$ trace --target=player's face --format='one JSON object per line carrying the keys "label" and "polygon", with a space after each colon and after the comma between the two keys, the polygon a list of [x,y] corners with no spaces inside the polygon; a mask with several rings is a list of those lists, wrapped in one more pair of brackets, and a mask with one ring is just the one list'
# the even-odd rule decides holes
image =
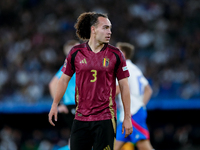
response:
{"label": "player's face", "polygon": [[100,17],[98,19],[98,24],[96,28],[95,29],[96,33],[95,31],[95,36],[96,40],[100,43],[109,43],[111,36],[111,23],[108,18]]}

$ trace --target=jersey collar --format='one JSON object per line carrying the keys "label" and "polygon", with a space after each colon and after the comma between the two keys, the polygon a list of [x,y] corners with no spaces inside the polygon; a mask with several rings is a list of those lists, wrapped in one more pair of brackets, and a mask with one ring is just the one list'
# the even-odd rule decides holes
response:
{"label": "jersey collar", "polygon": [[[88,42],[87,40],[86,45],[89,51],[93,51],[92,50],[89,45]],[[104,47],[99,51],[104,51],[106,48],[108,44],[106,44],[108,43],[104,44]]]}

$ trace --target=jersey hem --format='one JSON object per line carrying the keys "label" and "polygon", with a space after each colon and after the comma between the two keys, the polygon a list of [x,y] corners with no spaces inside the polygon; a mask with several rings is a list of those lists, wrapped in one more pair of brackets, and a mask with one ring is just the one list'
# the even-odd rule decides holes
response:
{"label": "jersey hem", "polygon": [[91,118],[87,118],[75,117],[75,120],[82,121],[99,121],[112,119],[112,117],[98,118],[99,117],[93,118],[89,119]]}

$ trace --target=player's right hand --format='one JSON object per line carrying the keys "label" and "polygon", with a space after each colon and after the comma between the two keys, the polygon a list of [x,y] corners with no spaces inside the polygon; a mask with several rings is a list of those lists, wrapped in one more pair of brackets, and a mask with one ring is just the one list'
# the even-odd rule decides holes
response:
{"label": "player's right hand", "polygon": [[55,126],[55,125],[52,120],[52,119],[54,115],[54,120],[57,121],[57,113],[58,115],[57,105],[52,105],[51,109],[48,115],[49,119],[49,123],[54,126]]}

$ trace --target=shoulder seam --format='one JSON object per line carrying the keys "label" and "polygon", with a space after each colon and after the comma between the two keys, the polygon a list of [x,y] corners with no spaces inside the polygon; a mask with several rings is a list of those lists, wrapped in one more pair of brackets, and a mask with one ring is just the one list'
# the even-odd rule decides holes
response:
{"label": "shoulder seam", "polygon": [[80,44],[73,47],[75,48],[84,48],[85,47],[85,43]]}
{"label": "shoulder seam", "polygon": [[109,44],[108,43],[108,47],[114,50],[120,51],[119,50],[118,48],[113,46]]}

